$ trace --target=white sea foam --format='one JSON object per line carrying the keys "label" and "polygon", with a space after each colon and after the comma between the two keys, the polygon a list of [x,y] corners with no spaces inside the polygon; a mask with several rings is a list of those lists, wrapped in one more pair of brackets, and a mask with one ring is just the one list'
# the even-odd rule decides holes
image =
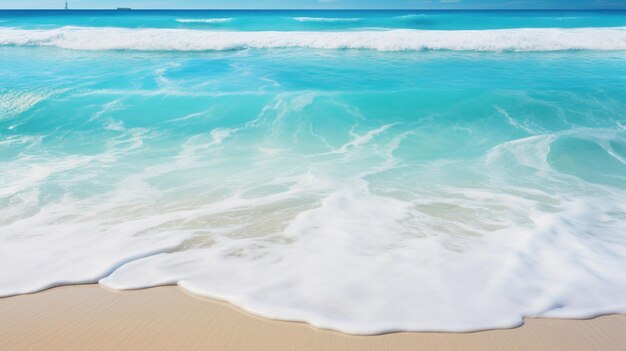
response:
{"label": "white sea foam", "polygon": [[56,92],[50,90],[40,89],[35,91],[22,92],[18,91],[4,91],[0,90],[0,119],[11,117],[17,115],[26,111],[47,98],[55,94]]}
{"label": "white sea foam", "polygon": [[[0,138],[0,265],[1,296],[33,292],[57,285],[96,282],[118,290],[174,283],[193,293],[229,300],[248,310],[272,318],[306,321],[316,326],[363,334],[400,330],[463,331],[520,325],[524,316],[588,317],[603,313],[626,313],[626,236],[626,189],[623,181],[615,185],[592,182],[558,169],[593,161],[594,154],[609,161],[594,165],[594,175],[604,175],[603,165],[624,179],[624,151],[626,132],[619,108],[617,126],[578,128],[556,132],[544,127],[545,113],[532,117],[519,112],[533,110],[499,101],[494,111],[486,107],[498,136],[493,140],[483,133],[485,123],[469,123],[468,141],[459,144],[454,128],[435,117],[436,131],[424,120],[368,117],[389,112],[393,99],[375,113],[364,105],[350,103],[334,93],[302,90],[278,94],[245,118],[227,118],[218,108],[246,99],[204,100],[197,107],[168,104],[167,118],[181,116],[176,123],[164,124],[155,111],[142,118],[137,104],[153,104],[156,91],[125,91],[106,85],[102,95],[82,91],[67,98],[67,107],[99,105],[70,130],[67,119],[34,121]],[[559,143],[573,139],[593,145],[591,157],[579,148],[559,152]],[[483,151],[459,150],[455,146],[466,145],[478,139]],[[200,128],[186,124],[205,119],[211,121]],[[97,149],[83,148],[86,140]]]}
{"label": "white sea foam", "polygon": [[432,16],[433,15],[421,14],[408,14],[406,15],[399,16],[395,17],[398,19],[405,20],[411,20],[422,19],[427,18]]}
{"label": "white sea foam", "polygon": [[262,32],[212,31],[177,29],[136,29],[80,27],[65,27],[51,30],[0,29],[0,45],[9,46],[46,46],[82,50],[101,50],[188,51],[284,48],[346,49],[366,49],[388,51],[450,50],[461,51],[549,51],[572,50],[626,50],[626,27],[562,29],[558,28],[536,29],[531,28],[490,30],[408,30],[317,32],[312,31]]}
{"label": "white sea foam", "polygon": [[341,18],[319,17],[296,17],[293,19],[299,22],[326,22],[330,23],[347,22],[358,22],[364,19],[360,18],[347,18],[349,17]]}
{"label": "white sea foam", "polygon": [[176,19],[176,22],[183,23],[225,23],[233,21],[233,18],[201,18],[203,19],[197,18],[189,18],[185,19]]}
{"label": "white sea foam", "polygon": [[[555,170],[549,161],[552,146],[562,138],[572,136],[604,145],[624,141],[624,132],[575,130],[565,133],[538,135],[503,143],[490,149],[483,159],[462,164],[463,169],[475,167],[486,181],[463,187],[442,183],[426,184],[423,176],[419,186],[406,187],[400,196],[394,195],[410,178],[387,182],[384,189],[375,189],[367,178],[378,165],[378,171],[391,170],[397,161],[395,153],[412,134],[391,123],[349,130],[343,143],[328,148],[326,153],[310,156],[298,167],[301,156],[278,152],[269,156],[257,154],[257,146],[272,147],[272,143],[259,144],[253,133],[284,140],[280,129],[320,97],[313,94],[292,96],[286,93],[265,106],[254,121],[230,128],[220,128],[182,140],[177,152],[147,167],[122,167],[125,173],[112,190],[83,199],[70,196],[45,204],[41,185],[60,173],[64,184],[74,184],[85,177],[96,177],[99,163],[107,174],[113,173],[113,162],[146,146],[133,140],[145,137],[145,132],[107,123],[108,131],[119,134],[100,155],[87,156],[55,156],[51,160],[24,156],[0,165],[11,172],[2,173],[0,200],[10,199],[12,205],[0,215],[0,267],[19,267],[0,271],[0,296],[32,292],[56,285],[97,282],[114,289],[130,289],[174,283],[193,293],[228,300],[258,314],[279,319],[306,321],[316,326],[363,334],[402,330],[462,331],[517,326],[527,316],[588,317],[607,312],[626,312],[626,278],[622,269],[626,255],[623,225],[626,220],[626,190],[588,183]],[[428,174],[446,173],[444,162],[427,165]],[[254,149],[254,164],[242,160],[248,147]]]}
{"label": "white sea foam", "polygon": [[[267,317],[291,320],[303,320],[319,327],[331,328],[353,333],[373,333],[402,330],[436,330],[461,331],[521,325],[523,316],[589,317],[601,312],[626,312],[626,305],[621,298],[626,289],[626,282],[614,260],[625,253],[624,246],[609,244],[610,240],[619,240],[619,225],[606,218],[596,223],[591,212],[606,213],[625,210],[624,206],[612,201],[603,204],[591,198],[561,203],[564,199],[540,192],[536,200],[531,193],[503,193],[497,190],[448,188],[413,202],[372,194],[362,180],[343,185],[309,175],[306,181],[273,199],[299,197],[316,189],[326,194],[317,207],[300,212],[274,240],[263,239],[237,242],[223,238],[216,240],[210,250],[197,250],[152,256],[131,262],[99,282],[111,288],[128,289],[175,283],[194,293],[225,299]],[[560,203],[553,214],[542,209],[543,201]],[[585,237],[584,232],[598,233],[601,227],[604,232],[600,237]],[[238,204],[228,201],[223,206]],[[328,185],[337,190],[329,192]]]}

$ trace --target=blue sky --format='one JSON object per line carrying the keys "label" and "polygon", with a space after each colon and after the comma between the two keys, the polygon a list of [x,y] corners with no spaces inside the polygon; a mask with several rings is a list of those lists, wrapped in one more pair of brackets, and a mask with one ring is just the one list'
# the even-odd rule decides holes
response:
{"label": "blue sky", "polygon": [[[259,9],[264,8],[345,8],[418,9],[469,9],[474,8],[507,9],[533,8],[544,9],[554,8],[603,9],[613,8],[626,9],[626,0],[68,0],[71,8],[114,8],[120,6],[125,6],[135,8],[251,8]],[[59,8],[63,6],[64,0],[0,0],[0,8]]]}

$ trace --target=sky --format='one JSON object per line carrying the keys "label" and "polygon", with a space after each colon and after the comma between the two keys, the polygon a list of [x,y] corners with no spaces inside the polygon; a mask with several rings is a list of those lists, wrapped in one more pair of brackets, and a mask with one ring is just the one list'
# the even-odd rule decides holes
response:
{"label": "sky", "polygon": [[[130,7],[136,9],[144,8],[191,9],[321,9],[325,8],[332,9],[342,8],[347,9],[496,9],[626,9],[626,0],[68,0],[70,7],[76,9]],[[30,9],[43,8],[47,9],[62,8],[65,0],[0,0],[0,9]]]}

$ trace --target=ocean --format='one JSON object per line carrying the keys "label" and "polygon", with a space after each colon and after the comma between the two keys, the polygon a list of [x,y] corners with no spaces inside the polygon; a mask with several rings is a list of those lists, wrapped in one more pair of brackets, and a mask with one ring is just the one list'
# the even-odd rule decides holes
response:
{"label": "ocean", "polygon": [[264,317],[307,322],[314,326],[360,335],[397,331],[468,331],[519,326],[525,317],[584,318],[626,310],[626,11],[127,11],[0,11],[0,297],[30,293],[61,285],[96,283],[117,290],[176,284],[191,293],[226,300]]}

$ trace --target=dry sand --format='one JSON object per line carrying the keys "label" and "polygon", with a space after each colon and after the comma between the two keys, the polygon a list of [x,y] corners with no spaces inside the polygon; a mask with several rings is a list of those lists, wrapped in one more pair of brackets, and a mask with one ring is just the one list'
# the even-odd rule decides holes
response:
{"label": "dry sand", "polygon": [[460,334],[442,333],[399,333],[376,336],[350,336],[335,332],[315,329],[305,324],[267,320],[253,316],[229,304],[209,299],[191,297],[175,286],[116,293],[105,290],[96,285],[55,288],[41,293],[0,299],[0,350],[173,350],[258,351],[309,350],[322,351],[345,350],[424,350],[475,350],[486,351],[505,350],[558,351],[594,350],[609,351],[626,350],[626,316],[606,316],[588,320],[531,319],[521,328]]}

